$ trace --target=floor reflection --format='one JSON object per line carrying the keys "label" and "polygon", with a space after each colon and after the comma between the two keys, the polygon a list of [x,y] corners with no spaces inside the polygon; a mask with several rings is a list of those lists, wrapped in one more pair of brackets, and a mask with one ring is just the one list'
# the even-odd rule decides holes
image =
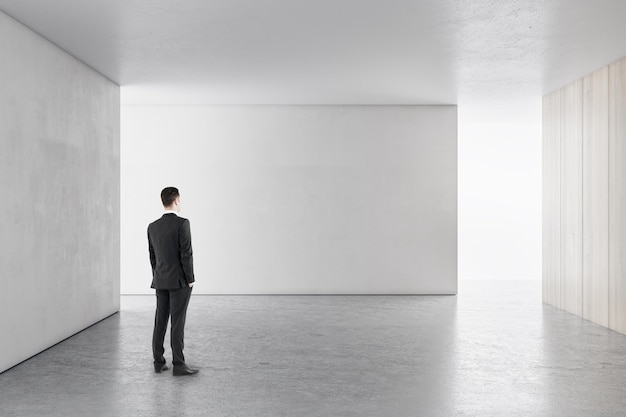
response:
{"label": "floor reflection", "polygon": [[197,376],[177,378],[170,373],[156,374],[152,371],[150,346],[154,309],[154,296],[123,296],[121,312],[10,370],[0,375],[1,416],[135,416],[170,415],[193,416],[502,416],[507,415],[543,416],[621,415],[626,403],[621,389],[626,383],[626,337],[541,303],[539,282],[475,282],[461,284],[458,296],[274,296],[193,296],[189,309],[185,352],[189,363],[202,369]]}

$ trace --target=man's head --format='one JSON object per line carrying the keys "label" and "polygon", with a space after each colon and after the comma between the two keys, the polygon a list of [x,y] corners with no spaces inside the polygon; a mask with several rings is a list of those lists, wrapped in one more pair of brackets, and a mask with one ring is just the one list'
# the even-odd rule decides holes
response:
{"label": "man's head", "polygon": [[180,197],[178,189],[174,187],[165,187],[161,193],[161,197],[162,203],[165,209],[171,210],[179,212],[180,210]]}

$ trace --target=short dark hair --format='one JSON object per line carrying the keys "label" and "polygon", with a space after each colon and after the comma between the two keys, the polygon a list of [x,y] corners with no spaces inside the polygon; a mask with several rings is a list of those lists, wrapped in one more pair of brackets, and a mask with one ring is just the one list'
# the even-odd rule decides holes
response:
{"label": "short dark hair", "polygon": [[161,200],[164,207],[169,207],[179,196],[179,191],[177,188],[173,187],[167,187],[162,190],[161,195]]}

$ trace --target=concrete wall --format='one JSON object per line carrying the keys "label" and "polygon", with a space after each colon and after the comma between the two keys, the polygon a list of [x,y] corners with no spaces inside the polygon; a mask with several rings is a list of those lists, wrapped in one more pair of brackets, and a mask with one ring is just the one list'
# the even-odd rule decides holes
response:
{"label": "concrete wall", "polygon": [[174,185],[181,189],[183,215],[191,220],[197,282],[194,293],[316,293],[393,293],[454,294],[457,287],[457,112],[455,106],[394,107],[316,106],[291,107],[122,106],[122,293],[151,293],[146,231],[148,223],[161,215],[159,192],[165,186]]}
{"label": "concrete wall", "polygon": [[0,12],[0,196],[2,203],[0,254],[0,370],[1,372],[119,310],[119,87],[12,19]]}

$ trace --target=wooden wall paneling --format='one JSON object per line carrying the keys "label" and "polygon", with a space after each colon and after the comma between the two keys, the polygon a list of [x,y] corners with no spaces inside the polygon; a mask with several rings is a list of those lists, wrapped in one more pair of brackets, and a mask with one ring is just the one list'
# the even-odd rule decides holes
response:
{"label": "wooden wall paneling", "polygon": [[561,173],[560,162],[560,90],[543,97],[542,148],[542,212],[542,242],[542,292],[543,302],[560,307],[560,265],[561,261],[560,228],[560,177]]}
{"label": "wooden wall paneling", "polygon": [[583,139],[582,156],[583,160],[582,213],[582,245],[583,249],[582,282],[583,317],[604,326],[608,326],[608,235],[609,231],[608,206],[609,201],[608,188],[608,66],[587,76],[583,80]]}
{"label": "wooden wall paneling", "polygon": [[622,333],[626,333],[626,60],[622,60],[609,66],[609,327]]}
{"label": "wooden wall paneling", "polygon": [[582,102],[583,84],[581,79],[561,89],[561,308],[576,315],[582,316],[582,187]]}

